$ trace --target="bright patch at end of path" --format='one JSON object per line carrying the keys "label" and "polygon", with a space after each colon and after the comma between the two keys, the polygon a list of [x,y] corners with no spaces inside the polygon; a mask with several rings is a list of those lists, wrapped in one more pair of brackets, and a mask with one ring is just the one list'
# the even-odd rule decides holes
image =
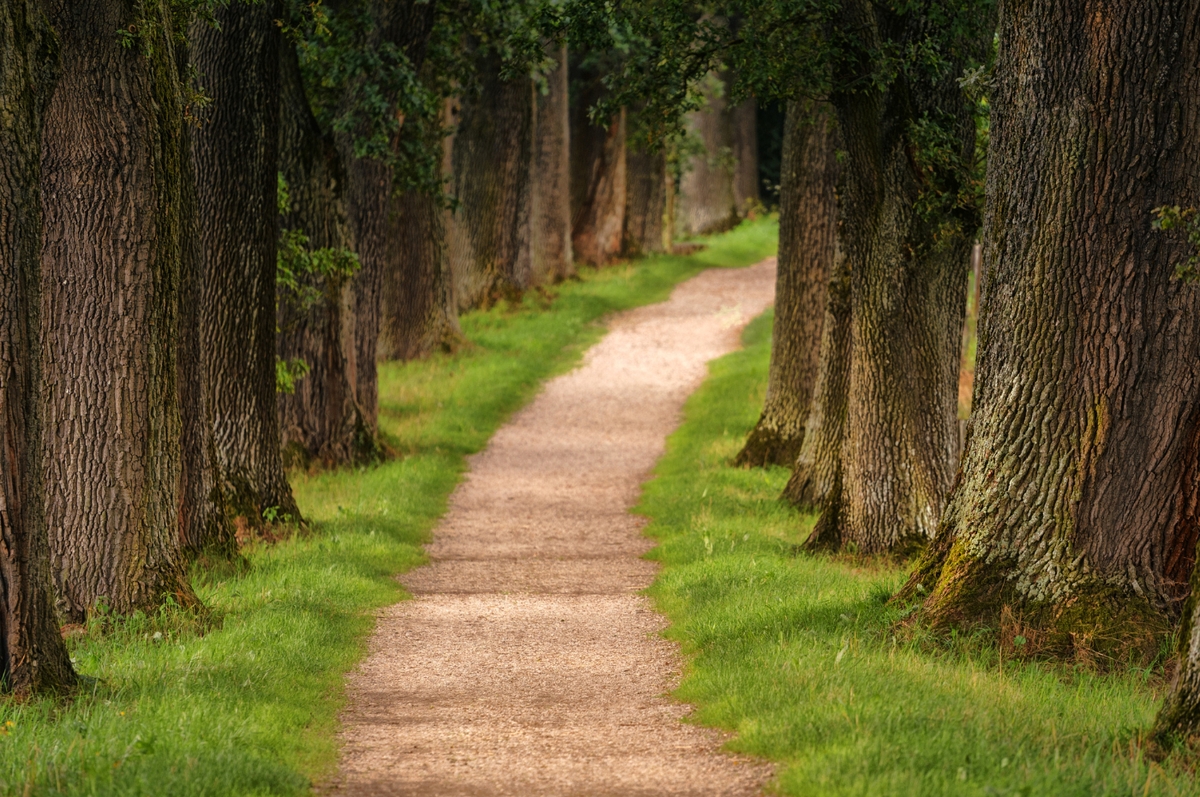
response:
{"label": "bright patch at end of path", "polygon": [[588,352],[581,367],[547,383],[543,391],[495,435],[486,450],[475,457],[428,549],[432,563],[403,577],[414,598],[383,610],[365,662],[350,679],[342,769],[331,790],[343,795],[754,795],[771,774],[769,766],[720,752],[720,734],[680,722],[689,710],[666,695],[677,684],[682,663],[676,646],[658,636],[666,622],[639,592],[652,582],[657,565],[640,558],[652,545],[640,532],[645,521],[628,513],[677,423],[685,400],[706,376],[706,363],[737,348],[741,329],[774,300],[775,258],[748,268],[709,270],[678,286],[668,301],[614,316],[604,339]]}

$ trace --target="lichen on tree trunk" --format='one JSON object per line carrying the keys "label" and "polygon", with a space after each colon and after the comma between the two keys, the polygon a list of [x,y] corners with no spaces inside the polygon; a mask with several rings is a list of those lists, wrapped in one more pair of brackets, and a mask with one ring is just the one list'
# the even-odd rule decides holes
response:
{"label": "lichen on tree trunk", "polygon": [[0,253],[0,452],[0,632],[0,677],[5,688],[22,697],[35,692],[67,691],[75,685],[75,674],[59,630],[54,606],[49,545],[43,503],[43,416],[40,353],[40,273],[42,222],[40,191],[43,109],[53,81],[53,35],[33,0],[16,0],[0,5],[0,129]]}
{"label": "lichen on tree trunk", "polygon": [[779,247],[771,359],[763,413],[734,462],[740,466],[794,465],[802,446],[818,369],[822,327],[828,299],[828,285],[836,250],[837,187],[836,134],[832,110],[827,105],[801,101],[788,102],[782,155]]}
{"label": "lichen on tree trunk", "polygon": [[42,143],[42,194],[44,210],[42,261],[43,372],[46,414],[44,449],[46,513],[58,603],[62,616],[78,622],[101,601],[118,613],[155,609],[167,594],[186,604],[196,600],[184,576],[179,510],[181,418],[177,378],[180,270],[189,231],[183,211],[185,168],[182,97],[169,20],[158,10],[133,47],[123,47],[112,31],[129,29],[137,20],[133,6],[113,0],[50,3],[47,13],[59,38],[61,73],[46,111]]}
{"label": "lichen on tree trunk", "polygon": [[1180,353],[1200,351],[1200,293],[1172,277],[1175,265],[1187,257],[1184,242],[1151,229],[1152,210],[1164,204],[1200,205],[1200,7],[1185,1],[1118,0],[1099,12],[1087,6],[1032,0],[1003,3],[992,117],[979,350],[974,404],[962,467],[938,539],[901,595],[929,594],[921,614],[933,627],[997,623],[1005,609],[1033,631],[1024,635],[1043,651],[1118,656],[1152,655],[1178,608],[1194,563],[1199,531],[1200,359]]}
{"label": "lichen on tree trunk", "polygon": [[193,135],[204,265],[201,317],[208,396],[213,417],[217,453],[231,507],[251,524],[258,524],[267,509],[299,520],[299,512],[283,470],[276,395],[276,261],[278,237],[277,194],[280,94],[279,48],[282,41],[277,3],[225,5],[213,11],[219,27],[198,22],[191,25],[192,58],[213,101],[206,121]]}

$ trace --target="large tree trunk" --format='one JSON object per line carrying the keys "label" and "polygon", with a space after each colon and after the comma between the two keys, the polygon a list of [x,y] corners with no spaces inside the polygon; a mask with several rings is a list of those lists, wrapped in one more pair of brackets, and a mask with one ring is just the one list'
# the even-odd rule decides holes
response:
{"label": "large tree trunk", "polygon": [[[1187,257],[1182,241],[1151,229],[1152,209],[1165,204],[1200,206],[1200,7],[1186,0],[1119,0],[1097,8],[1039,0],[1003,2],[992,121],[977,384],[964,461],[937,542],[909,584],[908,595],[931,589],[923,614],[934,625],[996,624],[1009,611],[1025,629],[1031,648],[1125,656],[1153,652],[1186,591],[1200,528],[1197,460],[1200,443],[1200,293],[1172,278],[1174,266]],[[1167,726],[1196,716],[1189,672],[1163,722]]]}
{"label": "large tree trunk", "polygon": [[447,234],[455,294],[460,310],[489,305],[504,297],[514,297],[530,285],[532,262],[531,242],[534,88],[531,80],[523,77],[502,82],[499,65],[495,57],[484,60],[479,67],[482,84],[480,94],[463,98],[458,107],[457,129],[451,144],[451,191],[460,204],[449,219]]}
{"label": "large tree trunk", "polygon": [[653,151],[629,142],[626,152],[626,198],[622,252],[629,257],[664,251],[665,246],[664,229],[668,184],[666,150]]}
{"label": "large tree trunk", "polygon": [[261,4],[232,4],[213,11],[219,27],[198,23],[191,27],[194,61],[213,100],[209,117],[193,138],[204,256],[202,314],[205,368],[218,456],[233,510],[256,525],[267,508],[299,520],[299,513],[283,469],[276,394],[276,263],[278,235],[277,186],[280,99],[278,6],[274,1]]}
{"label": "large tree trunk", "polygon": [[823,320],[828,296],[828,284],[836,250],[837,197],[836,136],[831,108],[804,101],[791,101],[788,105],[782,161],[779,248],[771,360],[764,411],[735,461],[740,466],[793,465],[803,444],[805,427],[817,374]]}
{"label": "large tree trunk", "polygon": [[733,182],[733,190],[736,210],[740,217],[744,217],[759,201],[757,106],[755,99],[751,97],[744,100],[731,110],[732,153],[735,160]]}
{"label": "large tree trunk", "polygon": [[701,150],[691,156],[680,181],[675,217],[676,233],[683,238],[723,231],[736,225],[739,218],[734,186],[735,166],[733,128],[721,78],[714,73],[709,75],[703,90],[707,106],[688,115],[688,125]]}
{"label": "large tree trunk", "polygon": [[195,599],[184,577],[179,531],[180,413],[177,373],[180,271],[187,233],[181,184],[186,175],[181,94],[168,19],[157,16],[139,27],[147,38],[125,48],[112,32],[131,28],[147,10],[115,0],[52,3],[49,17],[60,39],[61,75],[46,111],[42,154],[43,240],[43,373],[47,411],[45,445],[46,512],[59,608],[65,617],[78,621],[101,600],[118,613],[155,608],[168,593],[189,602]]}
{"label": "large tree trunk", "polygon": [[[281,286],[277,299],[278,357],[286,361],[301,359],[310,369],[290,393],[277,393],[281,440],[286,465],[303,465],[316,458],[328,466],[373,459],[377,454],[376,445],[358,404],[349,366],[354,356],[354,327],[350,306],[349,275],[338,273],[297,275],[304,288],[316,297],[299,296]],[[305,93],[295,48],[288,43],[281,48],[281,105],[279,169],[288,187],[289,207],[280,220],[281,229],[298,231],[307,237],[309,250],[352,250],[344,198],[345,180],[340,157],[333,140],[319,128]]]}
{"label": "large tree trunk", "polygon": [[71,689],[76,680],[55,616],[43,491],[40,300],[41,242],[40,158],[43,109],[50,84],[51,33],[33,0],[16,0],[0,5],[0,108],[6,109],[0,119],[0,249],[0,453],[0,632],[0,678],[6,688],[17,694]]}
{"label": "large tree trunk", "polygon": [[553,48],[554,70],[546,76],[546,92],[537,94],[536,105],[532,198],[532,284],[554,283],[575,273],[571,237],[569,89],[567,48],[564,43]]}
{"label": "large tree trunk", "polygon": [[[958,452],[957,383],[967,264],[977,216],[959,205],[961,172],[927,158],[921,142],[912,138],[917,120],[936,118],[946,138],[960,148],[953,154],[959,165],[973,162],[975,132],[971,106],[955,80],[961,62],[932,78],[919,72],[897,78],[885,88],[834,94],[833,99],[846,152],[841,173],[839,243],[850,274],[850,347],[845,435],[841,447],[840,489],[825,493],[819,525],[828,530],[825,538],[862,553],[901,552],[926,542],[932,535],[952,480]],[[856,1],[844,4],[840,24],[863,32],[865,47],[879,47],[884,25],[895,27],[874,4]],[[901,39],[926,36],[922,20],[914,12],[902,19]],[[805,473],[799,472],[792,493],[803,498]],[[839,83],[853,83],[856,73],[836,76]],[[982,52],[983,36],[975,47]]]}

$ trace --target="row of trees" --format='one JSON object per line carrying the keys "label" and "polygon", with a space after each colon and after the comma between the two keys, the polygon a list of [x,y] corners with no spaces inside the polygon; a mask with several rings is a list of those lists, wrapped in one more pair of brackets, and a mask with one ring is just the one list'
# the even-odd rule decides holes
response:
{"label": "row of trees", "polygon": [[710,80],[711,103],[692,110],[689,136],[675,135],[667,148],[648,148],[640,114],[619,107],[589,119],[612,63],[606,52],[566,51],[562,7],[528,0],[291,3],[283,0],[133,2],[129,0],[14,0],[0,6],[0,416],[0,502],[0,676],[14,692],[69,688],[74,677],[58,628],[82,620],[100,604],[119,614],[154,608],[164,600],[196,604],[184,572],[189,558],[230,556],[239,538],[268,523],[301,521],[285,472],[288,465],[362,463],[384,455],[377,434],[377,360],[414,358],[459,344],[458,313],[571,275],[576,259],[599,264],[622,255],[670,249],[673,235],[709,231],[734,222],[757,198],[753,102],[725,108],[720,79]]}
{"label": "row of trees", "polygon": [[[1200,521],[1200,294],[1193,285],[1200,181],[1200,7],[1182,0],[1061,3],[1039,0],[727,2],[719,16],[684,0],[644,0],[586,28],[599,41],[615,29],[639,44],[618,77],[620,101],[643,96],[668,131],[690,107],[684,89],[720,64],[738,76],[737,92],[787,101],[781,196],[781,233],[774,343],[766,405],[738,460],[747,465],[778,463],[794,469],[784,496],[820,515],[808,547],[870,554],[923,552],[899,599],[914,604],[912,619],[937,629],[991,627],[1021,638],[1026,654],[1082,657],[1116,665],[1130,657],[1152,657],[1171,630],[1179,628],[1181,673],[1159,718],[1155,739],[1164,745],[1200,732],[1200,637],[1195,567]],[[969,253],[976,235],[984,241],[975,404],[961,444],[956,397]]]}

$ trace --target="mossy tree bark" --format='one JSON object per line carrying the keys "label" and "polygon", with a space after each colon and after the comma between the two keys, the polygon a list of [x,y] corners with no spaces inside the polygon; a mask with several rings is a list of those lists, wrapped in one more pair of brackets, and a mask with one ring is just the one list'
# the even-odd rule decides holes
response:
{"label": "mossy tree bark", "polygon": [[[281,288],[277,295],[278,355],[283,360],[301,359],[309,367],[308,373],[296,382],[294,393],[277,393],[281,440],[286,464],[304,464],[315,459],[328,466],[370,460],[377,455],[375,443],[357,401],[349,365],[354,356],[355,339],[348,276],[341,274],[299,274],[304,288],[319,297],[312,301]],[[281,229],[301,231],[308,239],[309,249],[352,249],[344,195],[346,182],[341,160],[332,136],[323,132],[313,114],[304,89],[295,47],[287,42],[281,49],[281,107],[279,169],[288,186],[289,208],[280,220]]]}
{"label": "mossy tree bark", "polygon": [[[995,624],[1007,606],[1044,650],[1093,650],[1122,657],[1153,652],[1186,591],[1198,537],[1200,410],[1200,293],[1172,278],[1175,265],[1187,257],[1183,242],[1151,229],[1152,209],[1165,204],[1200,205],[1200,7],[1185,1],[1118,0],[1100,12],[1089,6],[1034,0],[1010,0],[1002,4],[993,107],[977,381],[964,461],[937,540],[904,591],[907,596],[931,589],[922,614],[933,626]],[[1196,716],[1188,672],[1173,706],[1192,705],[1180,714],[1164,712],[1165,727],[1177,716]]]}
{"label": "mossy tree bark", "polygon": [[[170,22],[161,11],[118,0],[60,1],[46,6],[61,47],[61,73],[46,110],[42,144],[42,200],[45,214],[42,259],[43,371],[46,413],[44,460],[46,511],[58,605],[63,616],[77,622],[102,600],[118,614],[157,607],[167,594],[187,603],[196,600],[184,577],[179,518],[180,454],[180,410],[177,380],[180,272],[188,231],[183,212],[185,165],[182,98]],[[146,37],[125,48],[113,32],[133,26]]]}
{"label": "mossy tree bark", "polygon": [[502,298],[516,296],[530,285],[532,274],[532,188],[535,92],[532,80],[522,77],[509,81],[500,80],[500,63],[491,55],[480,62],[481,92],[462,99],[457,106],[457,128],[451,143],[451,191],[460,205],[450,217],[447,231],[455,294],[460,310],[490,305]]}
{"label": "mossy tree bark", "polygon": [[546,89],[536,95],[532,203],[532,244],[531,282],[535,284],[557,282],[575,273],[571,238],[570,169],[569,87],[567,46],[563,44],[552,47],[551,54],[556,65],[546,77]]}
{"label": "mossy tree bark", "polygon": [[50,555],[44,510],[40,342],[41,242],[40,156],[44,106],[52,84],[55,39],[33,0],[17,0],[0,5],[0,138],[0,272],[0,470],[0,675],[6,688],[21,696],[32,693],[70,690],[76,679],[57,623],[51,580]]}
{"label": "mossy tree bark", "polygon": [[[836,92],[831,96],[845,148],[839,196],[839,247],[847,262],[850,284],[850,335],[845,427],[838,471],[814,490],[806,467],[798,468],[789,493],[804,501],[821,494],[819,526],[828,542],[863,553],[900,552],[923,544],[932,536],[954,473],[958,453],[957,386],[960,341],[969,253],[978,215],[953,201],[965,189],[954,169],[939,171],[922,159],[922,142],[913,138],[918,120],[935,118],[957,148],[956,161],[968,165],[973,159],[975,132],[972,108],[955,79],[969,53],[958,49],[958,62],[939,73],[901,75],[885,87],[866,91]],[[897,24],[881,8],[857,0],[843,4],[838,25],[861,31],[867,48],[879,47],[884,30]],[[920,39],[926,34],[914,14],[890,35]],[[852,59],[834,76],[836,85],[852,85],[859,75]],[[982,56],[985,42],[980,37],[974,56]]]}
{"label": "mossy tree bark", "polygon": [[734,462],[742,466],[793,465],[800,453],[818,369],[822,328],[828,297],[828,286],[836,250],[837,204],[836,134],[832,109],[826,105],[804,101],[788,102],[782,155],[779,245],[771,360],[763,413]]}

